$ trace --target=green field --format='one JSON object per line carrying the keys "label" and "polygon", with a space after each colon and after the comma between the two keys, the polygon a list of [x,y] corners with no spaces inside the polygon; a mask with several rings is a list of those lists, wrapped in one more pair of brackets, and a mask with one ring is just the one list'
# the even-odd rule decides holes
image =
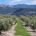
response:
{"label": "green field", "polygon": [[18,18],[16,28],[16,36],[30,36],[26,29],[22,27],[20,20]]}

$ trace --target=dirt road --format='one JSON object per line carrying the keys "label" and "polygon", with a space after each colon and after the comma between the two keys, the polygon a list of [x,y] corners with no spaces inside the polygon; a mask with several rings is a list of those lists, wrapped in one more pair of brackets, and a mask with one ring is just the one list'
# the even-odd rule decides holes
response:
{"label": "dirt road", "polygon": [[33,32],[33,31],[30,27],[26,27],[26,28],[28,32],[31,36],[36,36],[36,32]]}
{"label": "dirt road", "polygon": [[3,32],[2,33],[0,36],[15,36],[15,32],[17,31],[15,31],[16,27],[15,29],[16,25],[13,25],[9,31]]}

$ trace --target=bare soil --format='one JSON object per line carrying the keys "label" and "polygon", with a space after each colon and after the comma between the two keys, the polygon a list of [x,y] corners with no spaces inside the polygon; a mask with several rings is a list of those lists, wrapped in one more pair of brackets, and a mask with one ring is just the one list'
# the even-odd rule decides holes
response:
{"label": "bare soil", "polygon": [[36,29],[35,30],[35,32],[33,32],[34,30],[33,31],[30,27],[26,27],[26,28],[28,32],[31,36],[36,36]]}
{"label": "bare soil", "polygon": [[16,25],[13,25],[11,29],[9,31],[3,32],[2,33],[0,36],[15,36],[15,31],[16,33],[15,29]]}

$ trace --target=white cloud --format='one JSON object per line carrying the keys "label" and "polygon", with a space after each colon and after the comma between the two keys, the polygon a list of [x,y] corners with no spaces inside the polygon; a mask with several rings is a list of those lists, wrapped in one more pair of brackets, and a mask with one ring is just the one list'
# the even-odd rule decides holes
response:
{"label": "white cloud", "polygon": [[33,0],[31,4],[36,5],[36,0]]}
{"label": "white cloud", "polygon": [[21,0],[12,0],[15,2],[19,2],[23,0]]}
{"label": "white cloud", "polygon": [[11,1],[7,3],[11,5],[12,3],[12,5],[17,4],[23,0],[9,0]]}
{"label": "white cloud", "polygon": [[11,5],[12,4],[30,4],[31,0],[10,0],[9,4]]}
{"label": "white cloud", "polygon": [[7,4],[11,4],[9,5],[13,4],[11,5],[18,4],[27,4],[32,5],[30,4],[35,4],[36,2],[34,3],[32,2],[36,1],[36,0],[9,0],[11,1]]}
{"label": "white cloud", "polygon": [[5,4],[13,5],[18,4],[25,4],[34,5],[32,4],[36,5],[36,0],[3,0],[5,1],[0,0],[0,3]]}

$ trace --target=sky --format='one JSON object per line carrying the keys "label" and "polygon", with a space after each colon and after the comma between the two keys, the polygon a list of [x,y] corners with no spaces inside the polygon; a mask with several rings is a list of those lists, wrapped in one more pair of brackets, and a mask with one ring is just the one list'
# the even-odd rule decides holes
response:
{"label": "sky", "polygon": [[0,4],[12,5],[21,4],[25,4],[32,5],[36,5],[36,0],[0,0]]}

